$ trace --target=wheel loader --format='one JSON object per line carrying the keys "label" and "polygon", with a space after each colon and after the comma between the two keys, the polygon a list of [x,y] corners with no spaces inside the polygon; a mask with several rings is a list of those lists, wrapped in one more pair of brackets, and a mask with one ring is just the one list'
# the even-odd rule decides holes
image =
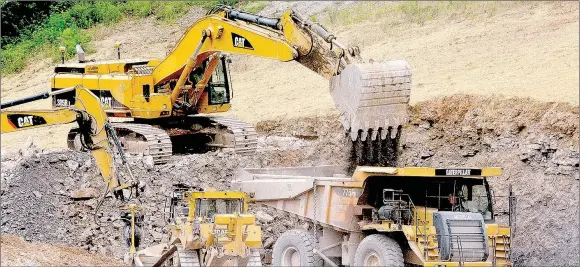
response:
{"label": "wheel loader", "polygon": [[[210,149],[229,148],[241,154],[252,155],[257,148],[257,134],[252,125],[230,117],[211,115],[229,110],[233,94],[227,55],[237,54],[267,58],[284,62],[295,61],[329,80],[330,92],[341,115],[341,121],[354,147],[353,152],[357,165],[394,165],[401,128],[408,120],[406,111],[409,100],[411,81],[411,69],[406,61],[370,62],[363,60],[358,47],[347,47],[322,26],[307,19],[291,9],[278,18],[269,18],[248,13],[228,6],[218,5],[189,27],[170,53],[163,59],[119,59],[106,61],[86,61],[81,47],[77,47],[80,63],[56,65],[51,85],[53,91],[66,87],[81,84],[100,97],[103,107],[109,116],[131,119],[125,122],[112,124],[121,140],[121,144],[128,153],[142,153],[152,155],[156,163],[165,162],[172,153],[203,151]],[[53,107],[72,106],[75,102],[74,93],[53,95]],[[69,147],[79,148],[78,133],[74,128],[69,135]]]}
{"label": "wheel loader", "polygon": [[262,245],[261,228],[255,224],[255,216],[248,213],[248,206],[249,196],[242,192],[191,189],[180,189],[175,190],[168,200],[167,218],[169,233],[169,242],[150,247],[139,251],[132,257],[134,266],[179,266],[262,266],[259,251]]}
{"label": "wheel loader", "polygon": [[255,203],[266,205],[298,216],[313,223],[312,230],[297,229],[289,230],[278,237],[273,247],[272,266],[460,266],[512,266],[510,259],[511,227],[496,224],[487,178],[501,175],[500,168],[429,168],[415,167],[405,168],[362,166],[357,167],[352,177],[348,177],[336,166],[246,169],[240,172],[234,184],[240,190],[251,194]]}

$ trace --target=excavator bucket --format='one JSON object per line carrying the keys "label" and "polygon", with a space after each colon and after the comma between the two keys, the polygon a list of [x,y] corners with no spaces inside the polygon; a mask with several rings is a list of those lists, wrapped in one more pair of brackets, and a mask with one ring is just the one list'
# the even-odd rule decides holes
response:
{"label": "excavator bucket", "polygon": [[341,114],[341,121],[352,141],[351,158],[351,171],[357,166],[363,165],[372,166],[397,166],[398,151],[402,128],[408,121],[407,109],[410,97],[411,85],[411,70],[409,64],[403,60],[376,63],[356,63],[347,65],[339,74],[330,78],[330,88],[333,99],[337,108]]}
{"label": "excavator bucket", "polygon": [[385,140],[390,134],[390,138],[395,138],[403,125],[408,121],[407,107],[410,99],[411,83],[411,70],[409,64],[403,60],[375,63],[357,63],[347,65],[339,75],[331,77],[330,82],[331,94],[337,108],[341,113],[341,120],[344,127],[348,131],[352,141],[360,140],[365,141],[369,138],[373,140]]}

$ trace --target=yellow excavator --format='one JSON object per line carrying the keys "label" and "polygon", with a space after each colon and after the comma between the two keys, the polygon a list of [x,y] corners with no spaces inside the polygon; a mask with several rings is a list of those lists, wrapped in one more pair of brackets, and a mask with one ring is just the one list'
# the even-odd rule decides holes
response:
{"label": "yellow excavator", "polygon": [[[108,192],[112,192],[116,199],[127,202],[139,196],[138,182],[133,175],[129,166],[123,150],[114,130],[102,106],[99,98],[89,90],[79,85],[51,92],[47,92],[0,104],[0,123],[2,134],[42,127],[77,122],[79,139],[83,149],[91,152],[107,186],[107,190],[100,201],[101,204]],[[135,216],[140,207],[135,204],[120,206],[121,217],[125,223],[125,235],[126,242],[134,252],[140,241],[140,230],[139,226],[142,221],[142,215]],[[9,108],[58,95],[73,93],[76,100],[74,105],[50,110],[4,110]],[[114,153],[116,149],[123,165],[126,169],[128,180],[124,184],[121,180],[114,163]]]}
{"label": "yellow excavator", "polygon": [[[114,197],[126,203],[139,195],[138,182],[134,177],[128,165],[124,152],[104,110],[101,105],[100,99],[89,90],[78,85],[73,87],[66,88],[56,91],[43,93],[0,104],[1,134],[24,130],[60,124],[72,123],[76,122],[78,126],[79,139],[84,149],[91,152],[104,180],[107,185],[107,189],[99,203],[103,201],[108,193],[112,192]],[[57,95],[67,93],[74,93],[76,101],[73,106],[49,110],[4,110],[12,107]],[[135,204],[131,204],[121,207],[121,217],[125,223],[125,237],[128,244],[134,249],[135,244],[139,243],[140,229],[136,228],[136,221],[142,220],[142,216],[135,216]],[[114,162],[114,151],[115,147],[118,152],[129,180],[122,183]]]}
{"label": "yellow excavator", "polygon": [[[136,182],[127,163],[124,152],[120,147],[118,140],[98,97],[82,86],[74,86],[51,92],[47,92],[0,104],[1,134],[66,123],[77,123],[80,140],[84,149],[90,151],[94,158],[104,180],[108,187],[117,198],[124,199],[128,191],[124,189],[132,190],[136,188]],[[67,107],[49,110],[4,110],[12,107],[57,95],[68,93],[74,93],[76,100],[75,105]],[[122,184],[119,180],[114,163],[113,148],[115,144],[118,148],[123,164],[127,169],[130,179],[129,183]]]}
{"label": "yellow excavator", "polygon": [[[152,155],[156,163],[166,162],[170,155],[177,152],[205,151],[218,148],[230,148],[241,154],[254,154],[257,146],[257,133],[252,125],[230,117],[206,115],[230,110],[232,91],[227,54],[238,54],[268,58],[284,62],[296,61],[330,81],[330,92],[341,115],[341,121],[353,144],[353,154],[356,165],[393,165],[402,126],[407,122],[407,105],[409,100],[411,81],[411,69],[406,61],[367,62],[361,58],[358,47],[348,47],[341,43],[322,26],[307,19],[291,9],[278,18],[269,18],[248,13],[228,6],[218,5],[189,27],[173,49],[163,60],[145,59],[120,59],[109,61],[86,61],[81,47],[77,45],[79,63],[57,65],[51,83],[52,92],[80,83],[99,97],[107,115],[111,117],[124,117],[132,120],[112,124],[126,152]],[[73,105],[77,102],[73,93],[53,95],[53,107],[61,107]],[[80,148],[79,130],[73,129],[69,134],[69,147]]]}

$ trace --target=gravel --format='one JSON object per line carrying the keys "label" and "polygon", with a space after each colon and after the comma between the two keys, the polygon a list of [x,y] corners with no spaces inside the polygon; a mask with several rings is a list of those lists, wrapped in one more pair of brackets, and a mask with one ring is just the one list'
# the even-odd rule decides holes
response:
{"label": "gravel", "polygon": [[[513,259],[517,265],[531,266],[562,265],[578,265],[578,160],[578,110],[570,106],[538,103],[527,100],[500,100],[462,96],[454,96],[422,103],[410,109],[411,123],[406,129],[399,165],[411,166],[451,167],[455,166],[502,167],[503,175],[490,180],[495,196],[495,211],[499,223],[506,223],[507,189],[511,184],[517,196],[517,223],[513,238]],[[117,207],[124,204],[108,195],[101,207],[97,203],[104,191],[104,185],[96,166],[88,154],[68,151],[42,151],[31,145],[26,150],[33,153],[2,151],[1,211],[3,216],[1,223],[2,234],[14,234],[33,241],[55,243],[66,243],[96,253],[121,258],[127,250],[122,237],[122,226]],[[221,190],[229,189],[237,169],[247,167],[308,166],[327,164],[336,164],[347,168],[350,154],[338,118],[331,116],[316,117],[263,121],[257,124],[257,130],[261,133],[259,149],[255,156],[247,157],[217,152],[189,155],[174,155],[168,164],[151,166],[144,157],[129,157],[131,167],[142,186],[143,212],[145,216],[143,247],[168,241],[164,212],[166,198],[176,185],[211,187]],[[251,205],[250,211],[255,214],[263,232],[264,252],[269,253],[277,237],[289,228],[300,228],[312,230],[312,225],[296,216],[261,206]],[[91,197],[71,198],[71,193],[79,190],[89,190]],[[98,223],[93,218],[96,211]]]}

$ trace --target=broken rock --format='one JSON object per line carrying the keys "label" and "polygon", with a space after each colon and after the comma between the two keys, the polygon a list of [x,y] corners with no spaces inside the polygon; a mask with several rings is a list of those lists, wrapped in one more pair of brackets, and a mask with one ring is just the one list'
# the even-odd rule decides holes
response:
{"label": "broken rock", "polygon": [[425,159],[429,158],[433,156],[433,152],[429,150],[424,150],[420,152],[420,155],[421,159]]}
{"label": "broken rock", "polygon": [[152,156],[148,155],[148,156],[143,157],[142,163],[143,161],[144,166],[148,171],[153,169],[154,167],[154,161]]}
{"label": "broken rock", "polygon": [[87,199],[97,198],[99,195],[98,191],[96,189],[92,188],[85,188],[77,190],[71,192],[70,195],[71,198],[76,200]]}
{"label": "broken rock", "polygon": [[274,243],[274,239],[272,237],[268,237],[263,243],[263,247],[266,249],[272,248],[272,247]]}
{"label": "broken rock", "polygon": [[258,220],[259,221],[265,223],[269,223],[273,221],[274,221],[274,217],[268,214],[263,211],[258,211],[255,215]]}
{"label": "broken rock", "polygon": [[42,196],[42,194],[38,191],[33,191],[32,193],[34,194],[36,198],[41,198]]}
{"label": "broken rock", "polygon": [[74,172],[75,171],[78,169],[79,165],[79,163],[75,161],[71,160],[68,160],[66,163],[69,168],[70,169]]}

